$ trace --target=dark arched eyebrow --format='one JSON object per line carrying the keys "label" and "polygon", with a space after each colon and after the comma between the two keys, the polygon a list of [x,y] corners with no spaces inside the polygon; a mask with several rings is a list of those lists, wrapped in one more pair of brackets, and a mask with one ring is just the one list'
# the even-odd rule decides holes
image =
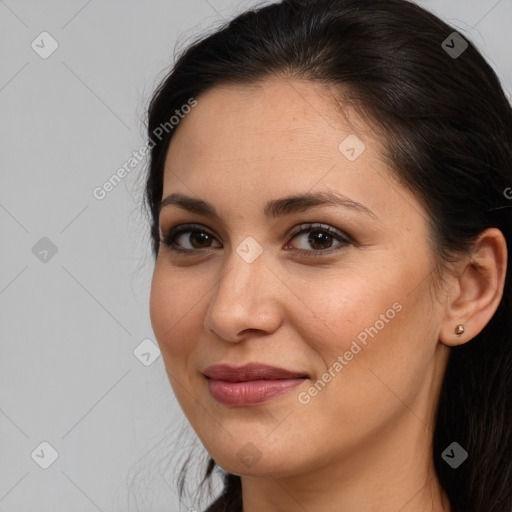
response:
{"label": "dark arched eyebrow", "polygon": [[[378,219],[374,212],[363,205],[339,193],[330,191],[326,192],[307,193],[299,195],[293,195],[277,199],[269,200],[265,205],[263,211],[264,215],[269,218],[276,218],[298,212],[304,211],[312,207],[322,205],[328,205],[339,206],[357,211],[374,219]],[[159,213],[166,206],[173,205],[184,210],[208,216],[218,220],[222,219],[212,204],[200,199],[177,193],[172,193],[160,202],[159,207]]]}

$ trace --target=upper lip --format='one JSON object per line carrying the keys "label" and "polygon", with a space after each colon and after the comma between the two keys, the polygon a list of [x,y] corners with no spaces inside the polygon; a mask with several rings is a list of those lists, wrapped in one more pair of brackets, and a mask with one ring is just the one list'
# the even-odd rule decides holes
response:
{"label": "upper lip", "polygon": [[242,366],[234,366],[227,364],[221,364],[210,366],[202,372],[206,376],[215,380],[221,380],[231,382],[241,382],[255,380],[266,380],[289,379],[309,377],[306,373],[296,372],[273,366],[256,363],[250,363]]}

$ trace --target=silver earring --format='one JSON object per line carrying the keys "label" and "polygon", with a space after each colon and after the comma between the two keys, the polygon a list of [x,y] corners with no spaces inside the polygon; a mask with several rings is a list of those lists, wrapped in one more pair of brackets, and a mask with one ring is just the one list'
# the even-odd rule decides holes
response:
{"label": "silver earring", "polygon": [[464,333],[465,329],[463,324],[459,324],[456,328],[455,330],[455,334],[459,336]]}

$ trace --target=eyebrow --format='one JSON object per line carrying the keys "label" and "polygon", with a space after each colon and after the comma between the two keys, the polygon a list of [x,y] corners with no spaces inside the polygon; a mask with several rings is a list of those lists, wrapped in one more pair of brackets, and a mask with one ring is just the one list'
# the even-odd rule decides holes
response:
{"label": "eyebrow", "polygon": [[[339,193],[332,192],[325,192],[309,193],[298,195],[293,195],[268,201],[265,205],[263,210],[264,214],[267,218],[276,218],[298,212],[301,212],[315,206],[331,205],[344,207],[361,213],[375,219],[378,219],[374,212],[363,205]],[[203,200],[176,193],[172,193],[160,202],[159,207],[159,213],[164,207],[172,205],[188,211],[208,216],[218,220],[222,219],[214,206]]]}

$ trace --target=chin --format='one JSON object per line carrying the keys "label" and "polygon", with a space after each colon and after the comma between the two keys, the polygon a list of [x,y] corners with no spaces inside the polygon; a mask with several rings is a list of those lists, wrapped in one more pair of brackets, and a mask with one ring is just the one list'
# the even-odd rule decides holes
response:
{"label": "chin", "polygon": [[297,450],[290,446],[271,444],[266,438],[254,436],[254,442],[247,441],[247,435],[242,442],[235,436],[228,446],[215,445],[213,450],[208,450],[213,459],[222,469],[232,474],[240,476],[266,476],[270,474],[275,477],[284,477],[300,471],[300,467],[305,463],[304,459],[298,460]]}
{"label": "chin", "polygon": [[247,460],[243,461],[239,460],[236,455],[234,459],[232,456],[222,456],[219,458],[214,458],[215,462],[226,472],[239,476],[267,476],[270,474],[276,477],[284,476],[283,471],[284,467],[283,460],[264,461],[263,458],[251,461]]}

